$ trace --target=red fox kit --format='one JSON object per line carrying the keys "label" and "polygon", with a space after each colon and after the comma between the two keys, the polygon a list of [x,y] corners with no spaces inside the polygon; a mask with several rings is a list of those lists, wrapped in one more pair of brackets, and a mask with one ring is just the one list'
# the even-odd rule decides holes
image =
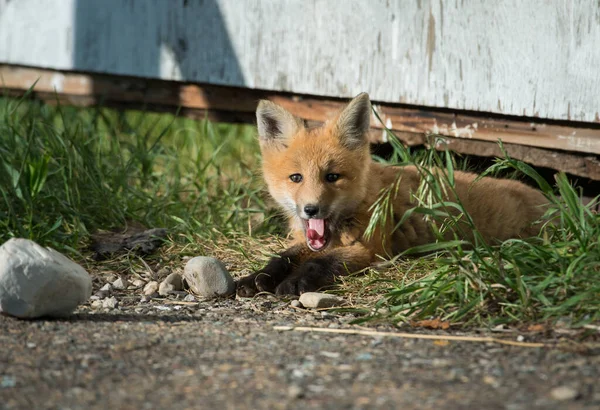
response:
{"label": "red fox kit", "polygon": [[[261,271],[241,279],[237,286],[237,295],[249,297],[260,291],[274,292],[278,294],[300,294],[332,285],[337,276],[367,267],[381,256],[393,256],[411,247],[432,242],[435,238],[428,223],[419,215],[413,214],[398,228],[394,229],[406,211],[414,206],[412,195],[421,181],[416,167],[385,166],[372,161],[367,134],[370,125],[371,107],[368,95],[364,92],[352,100],[338,116],[317,129],[307,129],[302,121],[274,103],[264,100],[259,103],[256,113],[264,176],[270,193],[287,216],[293,240],[288,249],[272,259]],[[535,235],[537,229],[531,224],[543,215],[546,200],[542,193],[517,181],[485,177],[475,182],[476,175],[464,172],[455,172],[455,188],[458,196],[480,232],[486,240],[503,240],[514,237]],[[393,218],[375,229],[375,233],[367,239],[364,234],[371,217],[372,207],[381,190],[395,183],[401,177],[393,198]]]}

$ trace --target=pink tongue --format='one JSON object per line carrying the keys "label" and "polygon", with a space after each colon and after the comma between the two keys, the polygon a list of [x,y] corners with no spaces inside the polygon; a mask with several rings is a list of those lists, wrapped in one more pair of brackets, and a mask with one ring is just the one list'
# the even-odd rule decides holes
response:
{"label": "pink tongue", "polygon": [[312,240],[320,239],[323,238],[325,229],[325,221],[322,219],[309,219],[308,224],[307,237]]}
{"label": "pink tongue", "polygon": [[324,236],[325,230],[325,221],[322,219],[308,219],[307,237],[311,246],[315,249],[321,249],[325,244],[325,240]]}

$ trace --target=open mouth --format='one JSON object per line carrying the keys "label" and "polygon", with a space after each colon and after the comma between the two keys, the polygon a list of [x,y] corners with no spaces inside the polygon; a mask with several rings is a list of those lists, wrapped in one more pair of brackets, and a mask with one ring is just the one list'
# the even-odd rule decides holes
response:
{"label": "open mouth", "polygon": [[326,229],[327,219],[309,219],[304,221],[305,224],[307,241],[309,248],[314,251],[319,251],[326,247],[327,242],[326,233]]}

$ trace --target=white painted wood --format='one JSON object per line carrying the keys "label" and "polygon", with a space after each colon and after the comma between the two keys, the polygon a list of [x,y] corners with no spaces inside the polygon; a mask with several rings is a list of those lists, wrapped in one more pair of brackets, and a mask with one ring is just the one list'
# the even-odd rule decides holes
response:
{"label": "white painted wood", "polygon": [[373,100],[559,119],[600,122],[600,3],[596,0],[415,0],[188,0],[0,0],[0,62],[61,69],[69,69],[228,85],[348,98],[362,91],[369,91]]}

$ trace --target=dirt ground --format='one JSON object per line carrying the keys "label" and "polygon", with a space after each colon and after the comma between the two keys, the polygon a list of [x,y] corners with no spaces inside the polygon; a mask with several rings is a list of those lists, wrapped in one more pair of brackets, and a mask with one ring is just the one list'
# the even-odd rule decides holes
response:
{"label": "dirt ground", "polygon": [[[249,300],[226,300],[190,302],[160,298],[145,302],[137,295],[119,295],[117,308],[94,308],[84,305],[70,319],[26,321],[0,316],[0,409],[91,409],[96,408],[143,409],[193,408],[344,409],[431,409],[600,409],[600,341],[597,328],[585,334],[564,329],[530,332],[507,329],[499,333],[483,332],[502,339],[545,342],[547,346],[534,348],[488,343],[322,333],[276,330],[273,326],[310,326],[333,329],[357,328],[348,324],[355,317],[347,313],[320,312],[294,308],[288,302],[266,297]],[[466,332],[417,329],[408,327],[404,329],[381,327],[376,330],[483,336],[476,329]]]}

